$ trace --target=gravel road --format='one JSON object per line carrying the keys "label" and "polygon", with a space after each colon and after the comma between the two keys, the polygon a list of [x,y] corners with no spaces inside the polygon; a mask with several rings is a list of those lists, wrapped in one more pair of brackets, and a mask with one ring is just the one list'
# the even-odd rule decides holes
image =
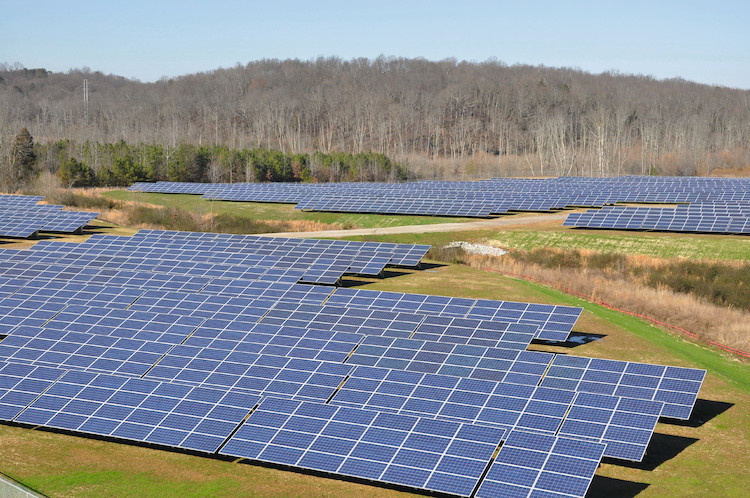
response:
{"label": "gravel road", "polygon": [[258,234],[267,236],[280,237],[311,238],[330,238],[367,235],[374,235],[416,233],[445,232],[488,229],[518,225],[533,224],[545,222],[558,221],[562,222],[570,212],[566,212],[538,214],[523,216],[510,215],[489,219],[483,219],[469,222],[398,226],[393,227],[335,230],[308,232],[289,232]]}

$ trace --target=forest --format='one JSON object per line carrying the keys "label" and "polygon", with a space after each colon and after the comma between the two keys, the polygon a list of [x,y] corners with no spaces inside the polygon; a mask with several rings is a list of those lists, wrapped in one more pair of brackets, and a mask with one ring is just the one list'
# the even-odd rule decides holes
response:
{"label": "forest", "polygon": [[135,178],[216,181],[353,181],[520,176],[657,174],[664,175],[708,175],[720,170],[740,170],[750,164],[750,91],[697,84],[680,79],[658,80],[645,75],[591,74],[576,69],[506,64],[496,60],[476,62],[379,57],[374,59],[259,60],[243,65],[145,83],[84,68],[61,73],[0,63],[0,165],[4,178],[18,178],[17,138],[24,127],[34,140],[34,171],[89,170],[96,184],[111,184]]}

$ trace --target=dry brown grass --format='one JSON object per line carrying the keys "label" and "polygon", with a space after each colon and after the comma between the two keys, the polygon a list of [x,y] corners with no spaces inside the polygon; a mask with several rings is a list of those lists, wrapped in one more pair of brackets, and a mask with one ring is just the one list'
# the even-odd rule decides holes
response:
{"label": "dry brown grass", "polygon": [[52,203],[75,203],[79,206],[67,205],[66,210],[89,211],[95,210],[99,212],[98,219],[117,225],[135,228],[162,229],[176,229],[194,231],[224,231],[232,233],[288,232],[313,232],[348,228],[340,223],[326,223],[314,220],[298,219],[294,220],[260,219],[243,218],[227,214],[205,212],[201,210],[194,211],[183,208],[170,208],[142,201],[119,200],[115,201],[102,195],[112,188],[89,188],[85,189],[55,190],[49,188],[46,194]]}
{"label": "dry brown grass", "polygon": [[[634,313],[645,315],[655,319],[687,330],[696,334],[703,340],[713,341],[750,352],[750,313],[743,311],[714,305],[693,295],[678,293],[662,287],[654,288],[648,287],[633,279],[625,279],[612,272],[586,269],[576,270],[561,268],[551,269],[515,261],[511,258],[471,255],[467,255],[463,259],[467,265],[478,268],[486,268],[524,275],[550,282]],[[632,257],[646,263],[643,256]],[[662,263],[648,258],[651,263]]]}

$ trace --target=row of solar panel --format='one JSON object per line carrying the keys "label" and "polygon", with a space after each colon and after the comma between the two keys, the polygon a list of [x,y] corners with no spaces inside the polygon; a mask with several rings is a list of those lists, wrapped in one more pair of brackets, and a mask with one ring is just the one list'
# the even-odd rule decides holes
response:
{"label": "row of solar panel", "polygon": [[365,365],[394,369],[430,373],[437,373],[483,380],[495,380],[527,385],[538,385],[594,394],[605,394],[645,400],[658,400],[665,403],[662,416],[687,420],[689,418],[704,378],[705,372],[701,370],[609,360],[592,359],[565,355],[526,351],[516,351],[494,347],[459,345],[421,340],[367,336],[346,360],[348,364]]}
{"label": "row of solar panel", "polygon": [[[147,372],[146,379],[166,380],[205,387],[220,388],[260,395],[274,395],[321,402],[328,400],[333,404],[463,422],[481,423],[504,428],[520,428],[548,433],[584,437],[607,444],[605,455],[620,458],[641,460],[663,406],[662,402],[620,398],[615,396],[579,394],[569,391],[482,380],[462,379],[448,375],[405,372],[362,366],[356,367],[330,362],[179,345],[164,353],[162,349],[138,350],[139,357],[124,363],[121,357],[100,358],[93,365],[94,370],[106,370],[109,365],[120,365],[120,372],[138,375]],[[80,367],[89,363],[91,356],[84,354],[73,355],[63,350],[42,352],[42,358],[35,360],[35,364],[58,366],[55,359],[74,358],[67,366]],[[580,423],[579,418],[599,416],[599,424]],[[164,355],[154,367],[143,360],[150,355],[151,360]],[[51,344],[71,347],[69,342],[50,339]],[[79,349],[96,347],[87,340],[85,345],[74,344]],[[29,346],[17,349],[23,352],[35,353]],[[584,405],[594,399],[595,407]]]}
{"label": "row of solar panel", "polygon": [[[276,305],[268,317],[268,321],[293,324],[311,322],[321,324],[325,323],[343,328],[351,324],[356,312],[343,310],[339,308],[366,309],[416,314],[411,317],[392,315],[388,320],[402,322],[409,320],[415,329],[424,321],[423,333],[434,333],[435,326],[455,327],[451,319],[489,320],[501,322],[526,324],[539,328],[537,338],[555,341],[565,341],[581,312],[581,308],[500,301],[450,298],[435,296],[382,292],[340,288],[331,295],[330,291],[318,291],[321,301],[328,299],[324,308],[313,304]],[[252,280],[248,280],[130,270],[116,270],[78,266],[52,265],[48,263],[33,264],[20,262],[16,263],[0,263],[0,276],[11,278],[51,280],[66,281],[76,284],[104,285],[166,290],[171,289],[208,294],[225,294],[229,296],[263,297],[270,282],[297,283],[301,274],[293,271],[266,271]],[[427,319],[427,315],[443,315],[441,319]],[[269,306],[258,303],[265,311]],[[387,332],[396,328],[384,327]],[[384,326],[382,321],[373,326]]]}
{"label": "row of solar panel", "polygon": [[[374,276],[379,275],[384,267],[395,259],[397,264],[418,262],[429,246],[400,245],[393,249],[383,248],[382,252],[378,249],[361,248],[357,251],[356,243],[347,246],[354,249],[342,250],[318,248],[307,246],[297,252],[298,245],[271,244],[272,238],[260,238],[264,243],[256,243],[256,249],[245,247],[243,251],[244,257],[235,257],[238,249],[224,245],[225,252],[216,252],[222,248],[209,242],[185,242],[186,248],[163,252],[163,245],[144,237],[134,241],[129,237],[101,236],[81,244],[54,242],[36,245],[33,250],[18,252],[7,250],[2,254],[6,261],[22,262],[29,261],[47,265],[61,263],[70,266],[89,266],[95,261],[98,268],[129,268],[134,270],[253,279],[267,272],[258,269],[287,269],[300,272],[301,281],[334,284],[346,273],[353,273]],[[278,248],[265,257],[256,254],[269,245]],[[179,263],[160,263],[158,262],[189,259]],[[223,264],[231,259],[232,265]],[[180,246],[176,242],[168,246]],[[245,267],[251,263],[251,270]],[[190,260],[200,262],[191,264]]]}
{"label": "row of solar panel", "polygon": [[378,276],[389,262],[388,256],[369,254],[319,256],[315,254],[294,251],[287,253],[281,251],[268,255],[226,253],[203,250],[198,251],[187,249],[166,250],[160,247],[124,247],[108,249],[103,247],[79,246],[75,243],[49,242],[39,249],[21,252],[0,251],[5,260],[10,263],[57,264],[65,266],[91,266],[138,271],[148,271],[251,279],[268,271],[298,270],[305,280],[320,283],[332,283],[313,279],[321,273],[329,272],[340,277],[345,274],[356,274],[368,276]]}
{"label": "row of solar panel", "polygon": [[323,184],[276,183],[270,184],[216,184],[159,182],[155,184],[141,183],[133,185],[129,190],[138,191],[181,192],[185,193],[230,195],[265,194],[299,195],[299,193],[348,192],[355,194],[366,194],[370,192],[378,192],[384,195],[398,195],[404,192],[421,192],[427,195],[437,191],[450,193],[469,194],[488,192],[526,192],[569,193],[573,188],[589,187],[593,190],[610,194],[625,186],[642,194],[663,194],[665,190],[675,193],[696,193],[700,194],[733,191],[738,187],[745,190],[748,182],[738,181],[702,182],[700,178],[661,178],[654,181],[642,181],[634,177],[622,177],[613,179],[597,178],[573,178],[567,177],[548,179],[496,179],[473,182],[438,182],[430,181],[403,183],[345,183]]}
{"label": "row of solar panel", "polygon": [[[506,435],[505,430],[317,403],[293,401],[267,397],[261,401],[255,396],[139,379],[127,379],[105,374],[89,374],[42,367],[0,364],[0,419],[73,431],[250,459],[469,497],[478,489],[476,496],[497,496],[500,489],[514,489],[517,495],[530,495],[533,491],[564,492],[569,496],[584,496],[604,451],[604,444],[582,442],[562,437],[529,433],[518,430]],[[494,459],[495,452],[503,439],[504,444]],[[492,464],[484,483],[481,478]]]}
{"label": "row of solar panel", "polygon": [[9,206],[33,206],[37,204],[44,199],[44,196],[19,195],[7,194],[0,194],[0,206],[4,207]]}
{"label": "row of solar panel", "polygon": [[[343,254],[376,253],[384,255],[390,253],[390,264],[400,266],[416,266],[430,246],[415,244],[404,244],[381,242],[367,242],[334,240],[273,237],[272,234],[257,236],[154,230],[141,230],[132,238],[146,241],[155,240],[168,243],[172,247],[178,240],[206,242],[210,240],[219,244],[228,242],[227,250],[254,249],[259,253],[265,253],[273,248],[290,251],[297,249],[307,251],[330,251]],[[215,245],[211,250],[217,250]]]}
{"label": "row of solar panel", "polygon": [[[79,247],[72,244],[57,243],[52,246],[58,252],[94,253],[110,255],[127,248],[142,252],[158,253],[161,249],[166,252],[164,258],[211,258],[211,262],[225,262],[239,264],[244,264],[255,261],[262,261],[262,258],[254,259],[250,256],[291,257],[341,258],[384,261],[387,265],[416,266],[430,246],[405,244],[377,244],[352,242],[338,245],[308,243],[306,239],[286,239],[278,237],[255,237],[259,241],[240,243],[235,241],[215,240],[187,240],[157,239],[149,237],[124,237],[96,235]],[[41,249],[47,244],[37,244]]]}
{"label": "row of solar panel", "polygon": [[678,215],[674,213],[660,213],[651,215],[638,212],[636,207],[632,211],[609,213],[602,213],[590,212],[569,214],[562,225],[579,228],[602,228],[632,230],[656,230],[684,232],[725,233],[734,234],[750,234],[750,218],[746,216],[723,216],[715,214],[708,214],[692,216]]}
{"label": "row of solar panel", "polygon": [[385,201],[377,198],[372,199],[344,198],[338,196],[334,198],[306,198],[297,205],[295,209],[318,211],[390,214],[405,214],[451,216],[480,217],[487,217],[494,212],[497,203],[493,202],[444,200],[420,200],[410,199]]}
{"label": "row of solar panel", "polygon": [[[679,204],[675,206],[665,207],[637,207],[639,212],[645,214],[654,214],[665,213],[679,215],[691,216],[705,214],[715,214],[717,215],[730,214],[740,215],[745,214],[750,214],[750,203],[735,201],[726,201],[722,202],[707,202],[695,204]],[[598,211],[604,213],[624,213],[628,212],[634,208],[633,206],[605,206]]]}
{"label": "row of solar panel", "polygon": [[[209,321],[212,326],[238,324],[244,328],[253,324],[278,325],[338,332],[406,338],[412,337],[427,340],[521,350],[537,335],[538,326],[531,324],[521,324],[511,321],[472,320],[396,312],[323,306],[314,303],[324,298],[326,294],[306,292],[303,286],[290,286],[286,289],[276,288],[276,295],[262,295],[259,299],[237,298],[223,296],[190,294],[181,292],[106,286],[85,286],[85,292],[80,292],[81,285],[52,280],[41,283],[19,279],[6,280],[0,289],[5,299],[0,306],[0,332],[7,333],[16,326],[25,325],[37,326],[45,324],[64,309],[75,327],[92,326],[99,323],[105,314],[96,319],[84,315],[97,308],[108,309],[107,323],[121,325],[122,321],[150,322],[156,315],[188,317]],[[301,309],[300,299],[309,302],[312,309],[318,312],[316,320],[278,320],[278,312],[285,313],[287,308]],[[112,322],[116,316],[119,322]]]}
{"label": "row of solar panel", "polygon": [[518,210],[545,211],[573,206],[599,207],[620,202],[670,203],[679,202],[697,203],[725,199],[750,200],[750,189],[748,182],[705,182],[695,179],[684,180],[673,178],[657,180],[643,180],[626,177],[615,179],[574,179],[564,178],[523,181],[504,179],[474,182],[418,182],[402,184],[366,183],[326,184],[322,185],[302,184],[182,184],[166,183],[133,185],[130,190],[203,194],[205,199],[217,199],[262,202],[282,202],[297,203],[296,209],[320,211],[483,217]]}
{"label": "row of solar panel", "polygon": [[62,211],[62,206],[54,205],[37,205],[36,203],[42,200],[42,196],[0,195],[0,237],[35,238],[40,231],[72,233],[79,232],[83,227],[91,222],[100,213],[86,212]]}
{"label": "row of solar panel", "polygon": [[[86,325],[91,326],[100,320],[83,316],[75,318],[76,313],[82,314],[92,308],[105,308],[120,320],[131,319],[147,323],[158,314],[207,319],[213,324],[241,324],[245,327],[255,324],[294,326],[336,332],[346,332],[407,338],[413,337],[457,344],[468,344],[517,349],[524,349],[537,334],[538,326],[531,324],[521,324],[511,321],[470,320],[364,309],[344,309],[313,304],[326,297],[326,293],[308,292],[300,285],[275,288],[273,296],[261,288],[258,299],[192,294],[181,292],[106,286],[91,286],[52,280],[41,283],[20,279],[12,279],[4,282],[1,288],[4,300],[0,307],[0,331],[4,333],[19,325],[39,326],[46,323],[68,307],[73,307],[71,321],[86,320]],[[318,320],[279,320],[274,311],[286,312],[286,308],[301,309],[300,300],[307,301],[318,314]]]}
{"label": "row of solar panel", "polygon": [[[350,327],[353,332],[341,332],[313,323],[301,322],[298,328],[262,320],[265,309],[243,307],[244,302],[222,307],[215,301],[205,313],[200,307],[191,315],[154,313],[151,305],[139,306],[140,298],[127,310],[76,305],[29,300],[21,301],[7,298],[0,312],[12,319],[2,330],[10,336],[1,346],[2,356],[37,361],[48,350],[49,342],[35,343],[41,333],[36,327],[64,332],[94,332],[100,335],[115,335],[120,338],[233,349],[240,343],[257,345],[252,351],[259,354],[271,354],[391,368],[534,385],[540,383],[554,356],[547,353],[519,353],[530,341],[534,334],[515,332],[497,323],[485,322],[485,332],[477,328],[481,322],[463,328],[421,324],[413,335],[414,324],[398,324],[394,330],[402,339],[386,338],[388,321],[382,320],[384,327],[378,328],[376,323]],[[667,404],[664,416],[688,418],[702,381],[695,372],[688,374],[686,369],[647,368],[632,364],[635,370],[647,370],[643,374],[631,372],[624,362],[602,362],[600,367],[592,366],[591,379],[582,371],[576,390],[620,395],[643,399],[660,399]],[[148,361],[140,364],[139,376],[152,367]],[[564,377],[547,381],[546,376],[544,382],[562,386]],[[111,289],[106,296],[122,297],[124,293]],[[88,355],[88,359],[74,361],[93,363],[100,357]],[[270,335],[284,335],[282,342],[274,343]],[[455,345],[463,343],[488,343],[492,346]],[[20,310],[21,317],[11,314]],[[165,307],[163,311],[176,311]]]}

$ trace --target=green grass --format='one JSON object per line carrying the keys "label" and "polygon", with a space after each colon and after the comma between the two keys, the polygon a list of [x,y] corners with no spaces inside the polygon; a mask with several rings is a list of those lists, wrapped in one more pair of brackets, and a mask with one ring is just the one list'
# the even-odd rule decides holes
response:
{"label": "green grass", "polygon": [[670,356],[688,361],[697,368],[705,369],[727,381],[745,392],[750,393],[750,368],[747,363],[736,361],[729,354],[703,346],[658,328],[640,318],[613,310],[589,301],[568,295],[558,290],[524,281],[519,279],[519,285],[531,287],[561,304],[580,307],[613,324],[618,326],[658,347],[668,351]]}
{"label": "green grass", "polygon": [[196,195],[168,194],[133,192],[121,190],[103,192],[104,196],[112,199],[148,203],[160,206],[181,208],[194,212],[203,213],[226,214],[241,218],[260,220],[300,220],[315,221],[328,224],[340,224],[348,228],[378,228],[396,226],[462,222],[475,220],[468,218],[421,216],[376,215],[372,214],[342,213],[308,212],[294,209],[294,204],[215,201],[207,201]]}
{"label": "green grass", "polygon": [[87,495],[110,496],[144,496],[144,492],[149,496],[198,496],[205,497],[239,495],[238,483],[225,479],[216,479],[206,482],[176,482],[158,479],[153,479],[147,472],[136,473],[112,470],[100,471],[79,469],[54,475],[39,475],[30,477],[25,485],[33,489],[44,489],[47,495],[66,494],[74,489],[85,489]]}
{"label": "green grass", "polygon": [[750,237],[734,236],[690,234],[643,233],[621,234],[584,232],[577,230],[562,229],[558,231],[549,231],[517,230],[496,233],[487,237],[502,247],[525,250],[531,250],[538,247],[545,247],[563,249],[585,249],[603,253],[612,253],[642,255],[659,258],[713,259],[734,260],[750,260]]}

